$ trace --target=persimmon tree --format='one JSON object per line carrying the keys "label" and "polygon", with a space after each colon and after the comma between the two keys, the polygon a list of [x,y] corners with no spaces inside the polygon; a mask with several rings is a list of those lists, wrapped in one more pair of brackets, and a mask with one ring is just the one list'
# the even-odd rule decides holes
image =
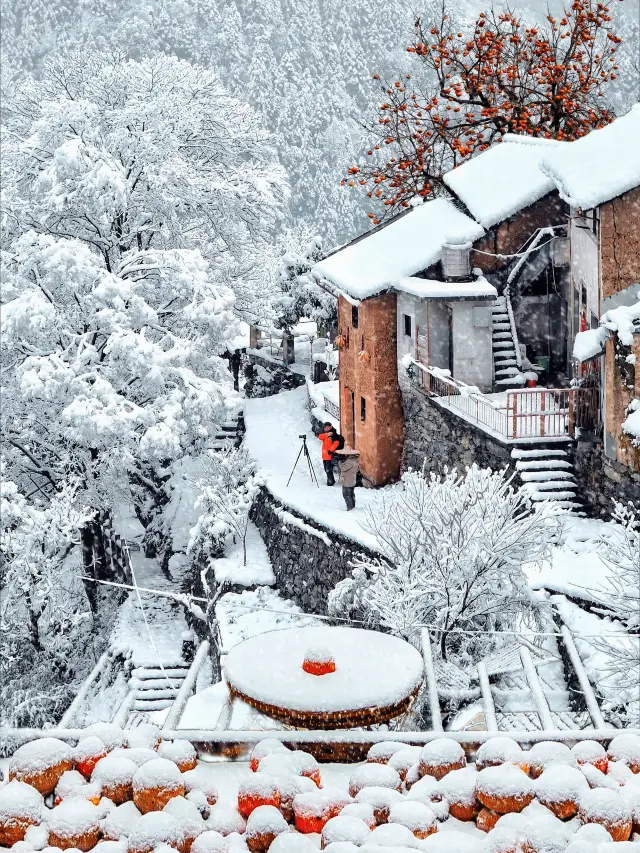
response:
{"label": "persimmon tree", "polygon": [[616,51],[622,39],[613,32],[609,6],[594,0],[574,0],[558,17],[548,12],[541,26],[528,26],[509,6],[480,13],[470,34],[456,25],[444,2],[434,23],[416,19],[414,43],[407,48],[421,66],[423,83],[410,74],[392,82],[381,82],[384,100],[379,106],[375,120],[366,125],[373,141],[364,164],[351,166],[342,184],[366,186],[369,198],[379,199],[387,209],[383,214],[368,214],[375,224],[399,208],[408,206],[412,198],[434,196],[443,193],[442,177],[445,172],[510,133],[565,140],[576,139],[614,119],[604,100],[606,85],[615,79],[618,69]]}

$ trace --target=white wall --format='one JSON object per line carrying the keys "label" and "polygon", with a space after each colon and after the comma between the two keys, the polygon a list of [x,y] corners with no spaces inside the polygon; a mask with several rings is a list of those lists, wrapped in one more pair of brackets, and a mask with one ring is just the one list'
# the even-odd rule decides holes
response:
{"label": "white wall", "polygon": [[[579,291],[583,280],[587,293],[587,321],[589,324],[591,313],[599,318],[599,255],[597,238],[591,231],[577,226],[586,224],[578,218],[573,210],[570,227],[571,255],[571,268],[572,290]],[[573,330],[575,334],[579,330]]]}
{"label": "white wall", "polygon": [[[481,391],[490,392],[493,378],[492,334],[491,321],[491,302],[474,303],[465,301],[451,303],[453,311],[453,336],[454,378],[465,383],[478,386]],[[475,322],[482,322],[483,325],[474,325],[474,309],[476,309]]]}

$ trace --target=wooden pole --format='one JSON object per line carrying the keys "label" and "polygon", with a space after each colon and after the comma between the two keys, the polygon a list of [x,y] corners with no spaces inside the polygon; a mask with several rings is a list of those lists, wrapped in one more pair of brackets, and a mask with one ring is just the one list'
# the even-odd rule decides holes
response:
{"label": "wooden pole", "polygon": [[491,732],[498,732],[498,727],[494,703],[488,675],[485,664],[481,661],[477,666],[477,671],[483,699],[483,707],[487,730]]}
{"label": "wooden pole", "polygon": [[429,632],[425,627],[421,631],[421,642],[425,673],[425,677],[431,718],[432,729],[435,731],[443,731],[443,728],[435,673],[433,662],[432,650]]}
{"label": "wooden pole", "polygon": [[520,655],[526,678],[534,700],[543,730],[552,730],[556,728],[553,722],[548,704],[541,685],[540,680],[531,655],[529,651],[525,646],[520,646]]}
{"label": "wooden pole", "polygon": [[562,639],[581,687],[587,707],[595,728],[606,728],[606,724],[597,701],[594,691],[590,682],[570,631],[564,623],[561,627]]}

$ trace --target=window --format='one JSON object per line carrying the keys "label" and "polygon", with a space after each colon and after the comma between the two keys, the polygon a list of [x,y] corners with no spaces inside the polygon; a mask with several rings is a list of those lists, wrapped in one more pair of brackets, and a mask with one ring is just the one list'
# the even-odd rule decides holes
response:
{"label": "window", "polygon": [[358,329],[358,309],[356,306],[352,306],[352,325],[354,329]]}
{"label": "window", "polygon": [[360,397],[360,419],[363,424],[366,420],[366,401],[364,397]]}
{"label": "window", "polygon": [[403,318],[404,330],[404,335],[411,337],[412,335],[412,319],[410,315],[403,314]]}

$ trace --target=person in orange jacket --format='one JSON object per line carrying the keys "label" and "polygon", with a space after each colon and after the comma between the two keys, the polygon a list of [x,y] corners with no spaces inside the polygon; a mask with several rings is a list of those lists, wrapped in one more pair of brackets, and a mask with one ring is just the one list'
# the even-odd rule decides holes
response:
{"label": "person in orange jacket", "polygon": [[323,432],[318,435],[318,439],[322,441],[322,457],[323,465],[327,478],[327,486],[335,486],[334,467],[334,456],[335,452],[338,448],[339,444],[335,429],[330,422],[326,422],[323,426]]}

